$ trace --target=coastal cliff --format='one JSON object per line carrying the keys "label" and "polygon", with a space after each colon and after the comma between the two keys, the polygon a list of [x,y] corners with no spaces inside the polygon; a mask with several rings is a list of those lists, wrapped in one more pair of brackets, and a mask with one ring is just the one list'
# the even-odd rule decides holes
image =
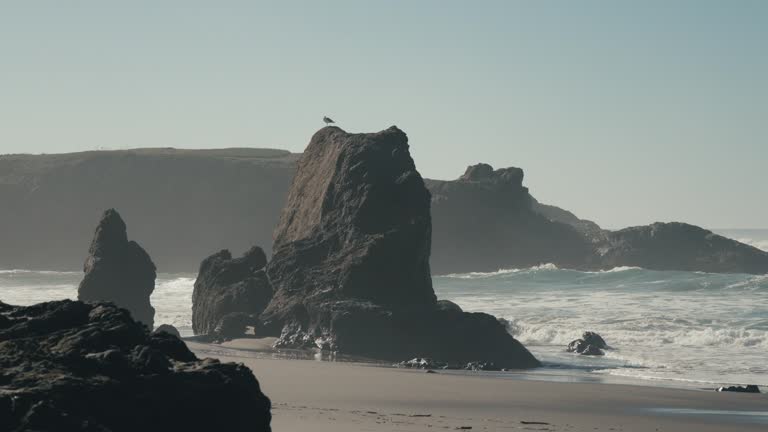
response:
{"label": "coastal cliff", "polygon": [[194,272],[202,258],[217,250],[230,249],[238,256],[255,244],[271,245],[271,236],[278,219],[295,167],[296,155],[282,150],[250,149],[185,150],[159,148],[115,151],[103,151],[50,155],[0,155],[0,245],[0,268],[15,268],[53,270],[75,270],[81,268],[86,255],[82,248],[92,236],[100,214],[107,208],[119,208],[122,216],[131,223],[131,236],[152,253],[153,260],[161,272]]}
{"label": "coastal cliff", "polygon": [[[96,215],[106,208],[119,207],[122,215],[131,220],[131,236],[152,252],[153,260],[160,272],[194,272],[203,257],[227,248],[237,257],[254,245],[264,245],[266,255],[271,255],[272,233],[277,225],[300,155],[280,150],[254,149],[184,150],[168,149],[143,149],[135,150],[89,152],[55,155],[0,155],[0,252],[0,267],[51,270],[76,270],[85,258],[81,246],[91,237]],[[640,266],[662,270],[670,269],[721,272],[768,273],[768,253],[719,236],[690,229],[676,229],[675,238],[688,238],[681,243],[664,241],[670,231],[640,227],[610,232],[561,208],[538,202],[523,184],[523,169],[517,168],[494,169],[485,163],[471,166],[460,178],[448,181],[423,179],[432,196],[431,209],[433,234],[431,271],[438,274],[525,267],[545,263],[580,269],[604,269],[617,265]],[[666,263],[655,262],[666,253],[675,258]],[[714,240],[705,244],[694,239],[707,237]]]}

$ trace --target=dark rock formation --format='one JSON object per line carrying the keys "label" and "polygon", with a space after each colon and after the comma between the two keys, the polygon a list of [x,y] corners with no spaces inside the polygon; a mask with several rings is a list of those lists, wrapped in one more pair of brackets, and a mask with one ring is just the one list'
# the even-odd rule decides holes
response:
{"label": "dark rock formation", "polygon": [[[198,267],[200,257],[227,246],[237,253],[257,243],[269,247],[299,156],[285,151],[266,149],[183,150],[162,148],[119,151],[106,151],[51,155],[2,155],[0,163],[0,227],[14,227],[0,231],[0,267],[52,270],[73,270],[82,264],[77,254],[71,254],[92,235],[93,217],[105,208],[117,205],[131,222],[132,233],[150,251],[159,268],[169,272],[190,272]],[[488,164],[477,164],[455,181],[425,180],[432,195],[433,236],[431,269],[437,274],[496,270],[500,268],[525,267],[550,262],[562,267],[595,270],[620,265],[679,270],[768,274],[768,254],[738,243],[712,242],[712,252],[707,256],[706,249],[684,246],[701,236],[692,230],[681,246],[664,251],[680,262],[656,263],[658,256],[644,251],[663,247],[648,245],[629,233],[651,227],[633,228],[612,233],[561,208],[537,202],[522,185],[522,170],[513,167],[494,171]]]}
{"label": "dark rock formation", "polygon": [[30,431],[105,431],[122,432],[168,430],[197,431],[270,431],[270,400],[261,392],[258,382],[247,367],[236,364],[223,364],[211,359],[198,360],[179,338],[163,332],[150,335],[145,327],[133,321],[127,312],[110,304],[91,304],[69,301],[57,301],[25,307],[15,307],[0,303],[0,409],[0,430],[13,432]]}
{"label": "dark rock formation", "polygon": [[95,232],[84,267],[85,275],[78,288],[78,299],[82,301],[109,301],[130,311],[134,319],[143,323],[152,330],[155,310],[150,303],[150,297],[155,288],[156,268],[146,251],[134,241],[128,241],[126,225],[116,210],[110,209],[105,212]]}
{"label": "dark rock formation", "polygon": [[588,331],[584,332],[581,339],[586,343],[600,349],[607,349],[608,346],[604,339],[598,334],[594,332]]}
{"label": "dark rock formation", "polygon": [[453,181],[425,180],[432,194],[433,238],[432,270],[438,274],[475,271],[494,271],[500,268],[526,267],[543,263],[553,263],[560,267],[590,270],[607,269],[619,266],[636,266],[654,270],[672,270],[761,274],[768,273],[768,252],[725,238],[698,227],[681,223],[661,223],[615,231],[603,230],[593,222],[581,219],[566,210],[537,202],[522,184],[524,172],[518,168],[493,169],[489,164],[469,166],[463,176]]}
{"label": "dark rock formation", "polygon": [[249,314],[241,312],[233,312],[225,315],[220,319],[213,333],[213,341],[220,342],[231,340],[245,335],[248,326],[255,326],[257,322],[256,316],[253,314]]}
{"label": "dark rock formation", "polygon": [[608,268],[619,266],[636,266],[656,270],[699,271],[721,273],[746,273],[759,274],[768,273],[768,253],[756,248],[718,235],[699,227],[682,223],[655,223],[647,226],[634,227],[607,233],[607,241],[599,247],[600,261],[603,267]]}
{"label": "dark rock formation", "polygon": [[174,336],[178,338],[182,338],[181,337],[180,333],[177,328],[171,325],[167,324],[163,324],[156,328],[153,332],[153,334],[162,333],[166,333]]}
{"label": "dark rock formation", "polygon": [[[220,338],[226,339],[239,336],[237,328],[244,331],[246,325],[255,325],[258,316],[264,309],[272,298],[272,288],[267,278],[264,268],[267,262],[266,255],[260,247],[253,247],[240,258],[233,259],[229,251],[223,250],[207,258],[202,262],[197,279],[194,285],[192,315],[193,331],[197,334],[213,334],[217,332]],[[226,315],[237,314],[227,318],[226,322],[222,322]],[[236,323],[240,320],[242,326]]]}
{"label": "dark rock formation", "polygon": [[453,181],[425,180],[432,194],[433,239],[432,270],[437,274],[476,271],[495,271],[501,268],[527,267],[547,263],[554,263],[562,267],[581,268],[588,266],[593,256],[594,247],[591,241],[571,225],[551,220],[533,209],[535,201],[523,185],[523,170],[519,168],[507,168],[495,170],[486,163],[468,167],[464,175]]}
{"label": "dark rock formation", "polygon": [[596,223],[592,221],[578,218],[576,215],[569,211],[552,205],[543,204],[532,198],[532,210],[542,215],[551,221],[566,224],[571,226],[593,243],[599,243],[605,241],[607,233]]}
{"label": "dark rock formation", "polygon": [[761,393],[757,385],[748,385],[746,386],[738,386],[720,387],[716,390],[719,392],[728,392],[751,393]]}
{"label": "dark rock formation", "polygon": [[406,135],[395,127],[373,134],[348,134],[337,127],[327,127],[315,134],[301,159],[275,237],[273,247],[274,255],[266,270],[276,293],[261,317],[265,332],[280,335],[277,346],[312,347],[391,360],[415,357],[432,357],[452,362],[491,361],[505,367],[534,367],[539,362],[490,315],[478,313],[464,313],[457,306],[443,303],[439,307],[432,287],[429,267],[431,227],[430,218],[430,195],[410,156]]}
{"label": "dark rock formation", "polygon": [[604,349],[608,349],[608,346],[602,337],[598,334],[593,332],[588,331],[582,334],[582,338],[572,341],[568,346],[566,350],[569,352],[574,352],[583,355],[601,356],[605,354]]}

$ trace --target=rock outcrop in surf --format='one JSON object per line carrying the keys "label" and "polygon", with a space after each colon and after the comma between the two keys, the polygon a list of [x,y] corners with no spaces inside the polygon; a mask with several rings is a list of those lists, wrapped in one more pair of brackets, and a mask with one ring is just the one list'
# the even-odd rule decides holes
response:
{"label": "rock outcrop in surf", "polygon": [[229,250],[223,250],[207,258],[202,262],[193,290],[192,320],[193,330],[196,334],[209,335],[218,339],[226,339],[238,336],[238,332],[242,335],[247,325],[256,325],[257,319],[272,298],[272,288],[268,280],[264,269],[268,261],[263,250],[258,247],[253,247],[240,258],[233,258]]}
{"label": "rock outcrop in surf", "polygon": [[108,301],[128,310],[134,319],[143,323],[152,330],[155,310],[150,303],[150,297],[155,288],[156,268],[147,252],[137,242],[128,240],[126,224],[116,210],[110,209],[104,213],[96,229],[84,267],[85,275],[78,288],[78,299],[82,301]]}
{"label": "rock outcrop in surf", "polygon": [[336,127],[325,127],[315,134],[301,158],[275,236],[272,259],[266,271],[274,290],[274,297],[261,317],[265,330],[279,335],[278,347],[310,347],[387,359],[430,357],[453,362],[489,361],[504,367],[535,367],[540,363],[491,316],[483,313],[465,313],[457,307],[438,306],[431,280],[429,263],[431,244],[430,195],[411,158],[406,135],[395,127],[372,134],[349,134]]}
{"label": "rock outcrop in surf", "polygon": [[710,231],[693,225],[682,223],[656,223],[646,226],[633,227],[607,233],[605,242],[599,245],[598,252],[602,268],[609,268],[623,266],[635,266],[653,270],[698,271],[716,273],[737,273],[760,274],[768,273],[768,253],[749,245],[715,234]]}
{"label": "rock outcrop in surf", "polygon": [[592,221],[581,219],[567,210],[537,202],[523,184],[523,170],[516,168],[494,169],[485,163],[469,166],[462,177],[452,181],[425,180],[432,194],[433,238],[432,271],[439,274],[479,271],[493,271],[503,268],[519,268],[551,263],[563,268],[586,270],[600,270],[623,266],[641,267],[652,270],[667,270],[762,274],[768,273],[768,252],[715,234],[702,228],[682,223],[658,223],[614,231],[604,230]]}
{"label": "rock outcrop in surf", "polygon": [[209,431],[270,431],[271,403],[261,390],[258,382],[249,369],[242,365],[210,359],[199,360],[179,338],[164,332],[150,334],[146,327],[134,321],[126,311],[108,303],[87,303],[66,300],[21,307],[0,304],[0,431],[104,431],[125,432],[158,430]]}
{"label": "rock outcrop in surf", "polygon": [[604,350],[609,348],[604,339],[598,334],[594,332],[588,331],[583,333],[582,337],[569,343],[566,349],[567,352],[572,352],[584,355],[600,356],[605,355]]}
{"label": "rock outcrop in surf", "polygon": [[523,169],[513,167],[494,170],[489,164],[478,164],[469,167],[461,177],[452,181],[425,180],[432,194],[433,242],[432,269],[436,274],[459,273],[475,271],[495,271],[501,268],[521,268],[547,263],[554,263],[562,267],[583,268],[591,263],[594,248],[591,241],[571,225],[551,220],[533,209],[534,200],[526,187],[522,184],[524,176]]}

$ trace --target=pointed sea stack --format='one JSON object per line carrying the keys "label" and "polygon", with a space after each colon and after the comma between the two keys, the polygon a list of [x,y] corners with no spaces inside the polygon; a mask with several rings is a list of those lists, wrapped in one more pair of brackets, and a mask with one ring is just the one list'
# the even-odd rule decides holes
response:
{"label": "pointed sea stack", "polygon": [[135,319],[152,329],[155,311],[150,302],[150,297],[155,288],[156,268],[146,251],[135,242],[128,240],[126,224],[116,210],[110,209],[105,212],[96,230],[84,267],[85,275],[78,288],[78,299],[82,301],[108,301],[128,310]]}
{"label": "pointed sea stack", "polygon": [[479,313],[466,313],[457,308],[439,308],[432,285],[429,264],[431,239],[430,195],[410,156],[407,135],[396,127],[372,134],[349,134],[336,127],[325,127],[315,134],[300,160],[275,236],[272,261],[266,267],[275,295],[261,317],[266,330],[280,336],[277,347],[311,347],[390,360],[401,360],[414,357],[431,357],[450,362],[489,361],[508,368],[536,367],[539,362],[490,315]]}

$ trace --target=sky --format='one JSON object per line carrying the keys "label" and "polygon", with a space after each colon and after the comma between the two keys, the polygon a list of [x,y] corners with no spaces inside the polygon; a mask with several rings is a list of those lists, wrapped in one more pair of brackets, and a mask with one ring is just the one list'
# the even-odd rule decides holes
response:
{"label": "sky", "polygon": [[416,166],[425,178],[456,179],[468,165],[486,161],[495,167],[519,166],[525,170],[527,186],[539,201],[555,204],[611,229],[660,221],[683,221],[711,228],[768,228],[768,2],[759,0],[513,1],[390,0],[386,1],[166,1],[0,1],[0,153],[56,153],[105,148],[169,147],[184,148],[265,147],[302,151],[327,114],[348,132],[372,132],[396,125],[407,132]]}

